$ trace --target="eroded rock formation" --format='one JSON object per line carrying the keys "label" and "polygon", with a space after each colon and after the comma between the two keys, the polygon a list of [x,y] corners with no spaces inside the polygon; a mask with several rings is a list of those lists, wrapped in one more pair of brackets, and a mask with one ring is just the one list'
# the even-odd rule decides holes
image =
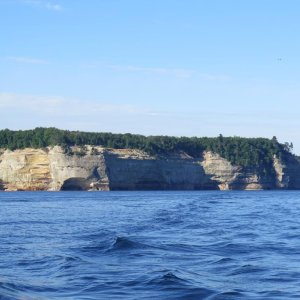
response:
{"label": "eroded rock formation", "polygon": [[300,164],[291,156],[283,162],[274,156],[273,171],[268,174],[254,168],[245,169],[239,166],[234,166],[227,160],[212,152],[204,152],[201,159],[191,157],[183,153],[177,153],[169,156],[153,157],[139,150],[124,149],[120,150],[97,147],[86,146],[84,153],[76,151],[76,147],[72,147],[76,154],[67,154],[60,146],[41,149],[27,149],[11,151],[7,150],[0,152],[0,189],[9,191],[22,190],[48,190],[52,191],[67,190],[182,190],[217,189],[225,190],[232,189],[240,190],[247,189],[253,190],[262,189],[295,189],[300,188]]}

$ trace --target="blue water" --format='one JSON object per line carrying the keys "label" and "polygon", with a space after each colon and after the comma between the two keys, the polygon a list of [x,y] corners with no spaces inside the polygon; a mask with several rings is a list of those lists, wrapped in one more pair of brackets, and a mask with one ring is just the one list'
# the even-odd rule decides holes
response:
{"label": "blue water", "polygon": [[196,192],[54,192],[0,193],[0,299],[134,299],[300,299],[300,192],[292,191],[281,192],[277,191],[241,192],[200,191]]}

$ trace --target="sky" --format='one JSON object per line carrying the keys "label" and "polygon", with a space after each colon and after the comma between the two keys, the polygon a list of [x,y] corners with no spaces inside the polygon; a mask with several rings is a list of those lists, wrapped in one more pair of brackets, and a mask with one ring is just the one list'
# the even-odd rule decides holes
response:
{"label": "sky", "polygon": [[74,130],[122,133],[128,132],[149,135],[195,136],[234,136],[278,138],[279,142],[293,142],[295,154],[300,154],[300,17],[300,1],[294,0],[84,0],[0,0],[0,129],[29,129],[42,126]]}

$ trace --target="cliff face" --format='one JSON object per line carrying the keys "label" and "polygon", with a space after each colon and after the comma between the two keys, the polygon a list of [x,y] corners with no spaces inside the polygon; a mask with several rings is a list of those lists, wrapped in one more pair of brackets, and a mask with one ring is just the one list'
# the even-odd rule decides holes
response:
{"label": "cliff face", "polygon": [[9,151],[5,151],[0,157],[0,178],[1,184],[3,189],[12,190],[47,190],[51,182],[50,166],[49,161],[49,157],[47,152],[39,149],[27,149],[25,150],[17,150],[13,152]]}
{"label": "cliff face", "polygon": [[28,149],[11,151],[7,150],[0,152],[0,190],[50,190],[54,191],[65,190],[164,190],[176,189],[181,190],[218,189],[224,190],[233,189],[241,190],[246,189],[295,189],[300,188],[300,165],[291,155],[284,163],[274,156],[273,175],[265,175],[254,169],[244,169],[239,166],[234,166],[227,160],[212,152],[204,152],[202,159],[196,159],[183,153],[178,153],[171,156],[156,158],[140,151],[127,149],[121,150],[87,146],[83,154],[78,152],[76,148],[72,148],[77,154],[67,155],[59,146],[51,148],[41,149]]}

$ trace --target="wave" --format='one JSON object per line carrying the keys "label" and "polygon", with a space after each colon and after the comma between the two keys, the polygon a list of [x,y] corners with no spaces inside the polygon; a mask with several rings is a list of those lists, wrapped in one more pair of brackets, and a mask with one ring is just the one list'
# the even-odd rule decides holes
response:
{"label": "wave", "polygon": [[144,285],[151,287],[151,289],[166,293],[166,298],[171,299],[193,300],[206,299],[217,292],[213,290],[205,287],[201,287],[202,283],[196,282],[188,277],[191,277],[187,275],[186,276],[182,273],[174,271],[165,270],[161,272],[163,274],[157,275],[146,283]]}
{"label": "wave", "polygon": [[9,296],[5,294],[2,294],[0,291],[0,300],[19,300],[17,298],[10,296]]}
{"label": "wave", "polygon": [[135,250],[144,250],[148,249],[152,250],[159,249],[164,249],[161,247],[149,245],[145,243],[140,242],[128,237],[111,235],[110,234],[106,236],[100,236],[98,240],[95,235],[93,241],[89,240],[89,243],[85,245],[81,245],[79,248],[73,249],[75,252],[79,252],[85,255],[91,256],[105,255],[110,253],[121,252],[119,251],[128,252]]}
{"label": "wave", "polygon": [[46,300],[47,298],[41,296],[35,297],[34,295],[40,292],[54,292],[57,290],[47,287],[41,286],[22,283],[16,281],[4,280],[2,279],[0,282],[0,299],[3,300],[8,300],[33,299]]}
{"label": "wave", "polygon": [[235,262],[235,260],[229,257],[224,257],[222,258],[217,260],[212,263],[213,264],[219,264],[224,265],[222,264],[227,264]]}
{"label": "wave", "polygon": [[266,271],[265,268],[260,267],[248,264],[237,268],[230,273],[229,275],[234,275],[249,274],[253,273],[264,272]]}
{"label": "wave", "polygon": [[214,300],[227,300],[250,299],[252,298],[248,296],[241,292],[237,291],[229,291],[225,292],[222,292],[215,295],[211,298],[209,299]]}
{"label": "wave", "polygon": [[135,241],[134,240],[127,237],[117,236],[114,242],[108,251],[126,251],[138,249],[155,249],[156,247],[139,242]]}
{"label": "wave", "polygon": [[179,286],[182,285],[188,284],[188,281],[187,281],[183,279],[178,276],[176,276],[173,272],[169,271],[154,279],[150,280],[150,283],[153,283],[163,285],[175,284]]}
{"label": "wave", "polygon": [[244,254],[246,254],[244,255],[253,253],[256,249],[256,247],[254,245],[252,246],[247,243],[221,242],[216,242],[218,243],[211,244],[206,246],[206,248],[213,252],[215,252],[219,254],[221,253],[228,254],[234,254],[239,255]]}

